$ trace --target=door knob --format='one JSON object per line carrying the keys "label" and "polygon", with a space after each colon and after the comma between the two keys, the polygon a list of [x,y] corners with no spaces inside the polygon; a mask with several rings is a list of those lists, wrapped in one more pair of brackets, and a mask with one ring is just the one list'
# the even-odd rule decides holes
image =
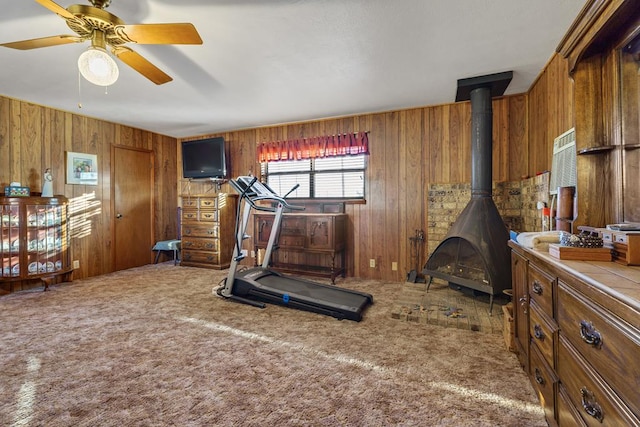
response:
{"label": "door knob", "polygon": [[123,215],[119,213],[117,214],[116,215],[117,220],[118,219],[122,218]]}

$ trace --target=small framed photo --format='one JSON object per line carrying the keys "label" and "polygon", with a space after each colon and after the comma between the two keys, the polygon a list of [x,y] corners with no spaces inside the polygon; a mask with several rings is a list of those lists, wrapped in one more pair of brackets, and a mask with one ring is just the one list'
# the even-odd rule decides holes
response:
{"label": "small framed photo", "polygon": [[66,161],[66,184],[92,185],[97,185],[98,178],[97,155],[73,152],[67,152]]}

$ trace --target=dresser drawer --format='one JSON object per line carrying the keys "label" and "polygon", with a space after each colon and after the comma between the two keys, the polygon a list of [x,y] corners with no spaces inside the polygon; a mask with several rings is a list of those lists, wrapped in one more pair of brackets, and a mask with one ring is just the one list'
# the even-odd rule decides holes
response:
{"label": "dresser drawer", "polygon": [[199,224],[182,224],[182,233],[183,237],[213,237],[217,238],[219,235],[219,227],[212,225]]}
{"label": "dresser drawer", "polygon": [[199,251],[187,250],[183,250],[181,254],[182,258],[181,264],[186,265],[191,264],[219,264],[220,260],[219,253],[215,252]]}
{"label": "dresser drawer", "polygon": [[209,210],[199,209],[201,210],[184,209],[182,212],[182,222],[190,222],[188,221],[197,222],[218,222],[218,211],[214,210]]}
{"label": "dresser drawer", "polygon": [[186,209],[192,208],[197,209],[201,208],[210,209],[218,209],[218,199],[214,197],[183,197],[182,202],[183,208]]}
{"label": "dresser drawer", "polygon": [[572,404],[577,408],[579,413],[587,425],[597,427],[640,426],[640,421],[626,405],[584,360],[581,356],[560,333],[558,351],[558,373],[560,381],[563,385]]}
{"label": "dresser drawer", "polygon": [[182,250],[196,250],[215,251],[219,251],[219,239],[203,238],[183,238],[181,243],[182,247]]}
{"label": "dresser drawer", "polygon": [[207,210],[201,209],[199,215],[199,221],[204,222],[218,222],[218,211],[216,210]]}
{"label": "dresser drawer", "polygon": [[557,407],[557,419],[559,427],[586,427],[587,425],[582,418],[576,407],[571,402],[563,385],[559,384],[556,403]]}
{"label": "dresser drawer", "polygon": [[582,355],[636,413],[640,415],[640,331],[635,327],[624,322],[609,312],[587,301],[576,291],[559,280],[558,293],[558,321],[561,335],[566,337]]}
{"label": "dresser drawer", "polygon": [[528,274],[528,289],[530,299],[535,301],[542,311],[550,318],[554,318],[553,303],[553,294],[555,279],[537,268],[534,264],[530,264]]}
{"label": "dresser drawer", "polygon": [[535,346],[532,346],[530,354],[530,377],[537,395],[543,408],[547,419],[554,419],[555,407],[555,400],[557,384],[557,377],[548,365],[541,354]]}
{"label": "dresser drawer", "polygon": [[551,367],[555,367],[554,358],[554,349],[557,344],[557,333],[558,329],[554,322],[546,317],[541,311],[537,303],[532,301],[530,305],[530,320],[529,324],[531,341],[540,351],[545,360]]}
{"label": "dresser drawer", "polygon": [[218,199],[216,198],[200,198],[199,201],[199,207],[205,209],[217,209],[218,207]]}

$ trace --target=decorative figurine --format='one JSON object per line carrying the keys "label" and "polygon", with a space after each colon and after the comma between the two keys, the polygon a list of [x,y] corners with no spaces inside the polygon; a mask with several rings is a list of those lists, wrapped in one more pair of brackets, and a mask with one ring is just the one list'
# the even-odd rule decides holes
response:
{"label": "decorative figurine", "polygon": [[53,197],[52,175],[51,172],[50,168],[47,168],[44,172],[42,192],[40,197]]}

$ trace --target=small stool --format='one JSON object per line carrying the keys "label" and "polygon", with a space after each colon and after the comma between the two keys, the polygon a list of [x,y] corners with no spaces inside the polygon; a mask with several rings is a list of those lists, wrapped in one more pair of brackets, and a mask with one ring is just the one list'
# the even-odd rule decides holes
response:
{"label": "small stool", "polygon": [[160,254],[164,251],[172,251],[173,255],[174,265],[176,265],[179,258],[179,252],[181,248],[181,240],[168,240],[164,241],[157,241],[152,250],[157,252],[156,253],[154,264],[158,262]]}

